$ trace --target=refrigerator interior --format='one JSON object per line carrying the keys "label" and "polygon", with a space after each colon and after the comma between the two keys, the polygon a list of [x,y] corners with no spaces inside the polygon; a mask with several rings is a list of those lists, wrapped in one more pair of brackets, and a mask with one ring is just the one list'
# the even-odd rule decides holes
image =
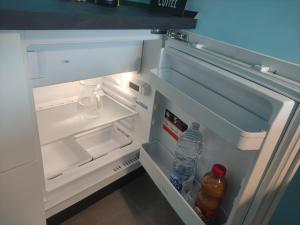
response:
{"label": "refrigerator interior", "polygon": [[[193,201],[195,199],[201,177],[214,163],[222,163],[227,169],[227,189],[222,204],[222,211],[217,224],[232,223],[243,220],[253,195],[275,147],[276,143],[282,133],[293,103],[280,95],[240,77],[209,64],[179,50],[181,45],[167,42],[164,49],[152,48],[152,41],[145,41],[142,54],[140,44],[130,44],[129,51],[134,50],[134,66],[137,60],[143,60],[140,74],[130,72],[106,76],[100,71],[101,77],[97,78],[102,85],[103,95],[103,107],[100,117],[90,120],[84,120],[78,115],[77,104],[80,87],[80,81],[77,81],[33,88],[45,176],[45,209],[48,217],[62,210],[137,168],[142,164],[162,193],[186,224],[193,225],[204,224],[193,209],[174,188],[169,180],[173,157],[177,141],[163,128],[166,121],[166,109],[188,125],[194,121],[199,122],[204,140],[203,155],[198,163],[199,168],[193,192]],[[129,81],[134,81],[139,84],[151,84],[151,93],[144,95],[129,88]],[[85,78],[76,71],[75,77]],[[51,72],[56,63],[46,69]],[[156,57],[161,52],[159,64]],[[106,58],[100,51],[98,56]],[[65,71],[69,74],[75,68]],[[55,80],[63,79],[56,75]],[[52,54],[50,54],[48,60],[52,60]],[[117,55],[119,48],[114,48]],[[111,64],[106,69],[114,68]],[[126,68],[126,62],[121,67]],[[136,50],[140,55],[136,57]]]}
{"label": "refrigerator interior", "polygon": [[[149,116],[137,108],[137,99],[147,101],[152,97],[142,96],[129,88],[128,85],[129,80],[134,80],[140,76],[132,72],[90,79],[86,82],[94,82],[101,83],[101,89],[103,92],[101,96],[103,106],[99,116],[95,118],[86,118],[81,115],[78,110],[78,97],[82,89],[80,81],[76,81],[48,86],[33,88],[34,98],[36,109],[36,115],[39,133],[42,155],[45,183],[45,203],[47,216],[50,216],[79,200],[75,199],[68,203],[68,199],[78,195],[86,190],[91,189],[83,196],[87,195],[139,167],[138,152],[140,145],[147,137],[147,132],[143,132],[147,126]],[[82,198],[81,195],[76,198]],[[140,125],[136,128],[136,124]]]}

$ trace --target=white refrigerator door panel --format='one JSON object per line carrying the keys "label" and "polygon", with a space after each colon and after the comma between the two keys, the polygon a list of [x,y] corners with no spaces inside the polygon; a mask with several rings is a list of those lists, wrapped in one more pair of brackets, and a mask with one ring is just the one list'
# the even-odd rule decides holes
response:
{"label": "white refrigerator door panel", "polygon": [[[231,144],[238,150],[246,151],[255,150],[257,155],[256,160],[245,177],[240,185],[240,190],[233,203],[227,219],[227,224],[241,224],[245,217],[256,190],[268,165],[274,150],[280,139],[293,110],[295,105],[294,101],[286,97],[236,75],[235,74],[224,70],[190,55],[177,50],[172,44],[175,42],[183,48],[184,44],[171,40],[166,42],[166,47],[162,51],[160,67],[158,71],[152,70],[152,73],[145,73],[143,76],[152,86],[157,91],[178,107],[197,120],[210,130]],[[192,216],[187,213],[179,213],[184,209],[179,209],[177,204],[173,199],[181,197],[179,193],[174,191],[167,186],[171,184],[167,178],[162,179],[157,171],[153,172],[155,168],[161,173],[162,169],[154,166],[149,166],[149,153],[142,149],[141,152],[141,163],[165,196],[172,195],[169,202],[186,223]],[[165,186],[161,187],[161,180],[165,180],[165,184],[172,194],[168,193]],[[191,222],[186,224],[192,224],[197,222]],[[194,211],[191,207],[189,210]],[[155,159],[153,164],[156,164]]]}

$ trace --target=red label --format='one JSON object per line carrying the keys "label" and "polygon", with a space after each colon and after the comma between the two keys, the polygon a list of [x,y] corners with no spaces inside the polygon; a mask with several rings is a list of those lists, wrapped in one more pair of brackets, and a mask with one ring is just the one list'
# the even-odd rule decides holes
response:
{"label": "red label", "polygon": [[169,128],[164,124],[163,127],[163,129],[167,132],[177,141],[178,141],[178,137],[179,138],[177,134],[175,133]]}
{"label": "red label", "polygon": [[185,123],[179,118],[167,109],[166,108],[163,124],[163,128],[166,132],[170,134],[172,138],[173,138],[177,141],[182,132],[184,132],[188,127],[186,123]]}

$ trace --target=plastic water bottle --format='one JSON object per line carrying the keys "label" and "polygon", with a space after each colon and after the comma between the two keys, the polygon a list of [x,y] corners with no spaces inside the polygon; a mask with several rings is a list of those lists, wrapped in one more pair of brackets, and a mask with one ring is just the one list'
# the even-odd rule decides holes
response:
{"label": "plastic water bottle", "polygon": [[173,166],[170,178],[171,182],[178,191],[187,199],[190,194],[195,176],[196,162],[200,155],[202,151],[202,135],[199,130],[200,125],[196,122],[192,122],[190,129],[189,127],[179,138],[175,152],[175,158],[173,162]]}

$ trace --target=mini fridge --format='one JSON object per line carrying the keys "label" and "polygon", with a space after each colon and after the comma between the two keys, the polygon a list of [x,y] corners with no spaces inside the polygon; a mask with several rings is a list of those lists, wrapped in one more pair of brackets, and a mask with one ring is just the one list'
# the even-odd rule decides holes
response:
{"label": "mini fridge", "polygon": [[[12,102],[14,98],[6,95],[16,93],[29,101],[14,107],[18,112],[30,115],[33,120],[28,122],[36,134],[34,145],[39,152],[32,153],[24,147],[20,152],[1,153],[1,159],[8,168],[17,155],[17,162],[30,162],[26,158],[33,154],[38,166],[34,170],[43,182],[37,188],[43,195],[43,209],[47,218],[52,216],[142,166],[184,223],[188,225],[201,225],[205,224],[190,205],[173,186],[169,179],[178,138],[183,132],[182,126],[186,127],[193,122],[199,122],[204,141],[202,156],[197,163],[198,169],[192,191],[194,201],[199,188],[201,177],[216,163],[223,164],[227,169],[227,189],[216,224],[230,225],[239,224],[265,224],[272,211],[277,194],[284,189],[284,185],[292,176],[299,164],[300,110],[298,105],[300,100],[299,66],[190,33],[169,31],[166,35],[152,34],[148,31],[21,31],[16,33],[0,34],[2,44],[1,57],[14,57],[16,65],[6,65],[5,77],[1,72],[1,82],[3,93]],[[81,81],[96,82],[100,85],[102,106],[99,116],[91,119],[80,116],[78,109]],[[19,128],[24,133],[32,131],[22,125],[24,118],[14,125],[15,133]],[[23,74],[23,79],[14,79],[9,73]],[[16,46],[12,52],[9,46]],[[6,118],[13,118],[6,113]],[[9,87],[4,88],[5,81]]]}

